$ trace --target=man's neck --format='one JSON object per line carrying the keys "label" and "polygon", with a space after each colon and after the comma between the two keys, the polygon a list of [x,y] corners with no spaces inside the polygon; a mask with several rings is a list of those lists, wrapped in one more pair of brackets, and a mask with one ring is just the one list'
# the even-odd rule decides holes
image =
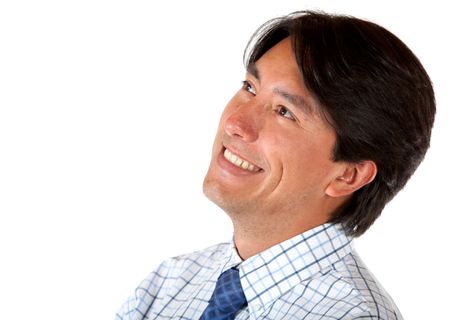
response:
{"label": "man's neck", "polygon": [[260,221],[256,224],[249,224],[241,222],[233,221],[234,229],[234,240],[236,248],[241,258],[244,260],[261,252],[284,241],[313,228],[326,222],[325,220],[323,221],[301,221],[301,223],[289,222],[277,224],[265,224]]}

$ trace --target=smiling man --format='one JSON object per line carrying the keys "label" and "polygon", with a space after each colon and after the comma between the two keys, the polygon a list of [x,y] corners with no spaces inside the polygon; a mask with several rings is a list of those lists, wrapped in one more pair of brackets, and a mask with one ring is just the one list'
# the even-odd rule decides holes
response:
{"label": "smiling man", "polygon": [[231,216],[235,230],[234,239],[239,255],[245,259],[296,235],[328,221],[334,212],[346,202],[354,191],[373,180],[377,171],[376,164],[369,159],[355,163],[332,161],[333,149],[336,143],[336,133],[332,126],[322,114],[319,105],[308,91],[303,83],[293,50],[291,37],[287,37],[271,48],[256,61],[249,64],[247,76],[242,88],[233,98],[223,113],[213,151],[213,158],[204,185],[205,194]]}
{"label": "smiling man", "polygon": [[213,148],[211,163],[204,181],[204,194],[230,215],[234,228],[233,241],[166,261],[145,279],[118,313],[116,319],[402,319],[401,315],[392,299],[370,273],[352,247],[352,238],[363,234],[377,218],[386,204],[401,189],[417,167],[428,149],[435,110],[434,96],[430,80],[417,58],[399,39],[378,25],[351,17],[311,12],[300,12],[267,22],[252,40],[246,56],[247,73],[241,88],[227,105],[222,115]]}

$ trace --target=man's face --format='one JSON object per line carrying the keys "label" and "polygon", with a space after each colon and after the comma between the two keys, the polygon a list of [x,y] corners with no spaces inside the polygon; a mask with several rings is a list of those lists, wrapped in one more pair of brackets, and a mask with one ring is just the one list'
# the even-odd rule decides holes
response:
{"label": "man's face", "polygon": [[255,63],[250,65],[242,87],[227,105],[222,115],[213,148],[211,164],[204,181],[204,191],[207,196],[232,216],[244,214],[259,214],[298,213],[318,210],[325,198],[325,189],[336,174],[338,164],[331,160],[335,139],[335,132],[319,114],[317,104],[305,88],[288,38],[282,41],[268,51]]}

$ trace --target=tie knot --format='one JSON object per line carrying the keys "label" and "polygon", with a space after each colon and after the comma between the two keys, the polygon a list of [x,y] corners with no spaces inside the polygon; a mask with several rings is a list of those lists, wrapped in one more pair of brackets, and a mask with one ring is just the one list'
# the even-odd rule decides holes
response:
{"label": "tie knot", "polygon": [[217,320],[234,319],[234,317],[239,310],[247,305],[246,299],[240,282],[239,271],[233,267],[223,272],[218,278],[215,289],[211,298],[208,306],[199,320],[207,320],[212,319]]}

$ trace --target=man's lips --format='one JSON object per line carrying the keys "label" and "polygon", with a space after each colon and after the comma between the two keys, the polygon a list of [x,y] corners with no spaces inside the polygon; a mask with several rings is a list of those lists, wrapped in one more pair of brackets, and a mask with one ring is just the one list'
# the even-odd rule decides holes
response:
{"label": "man's lips", "polygon": [[237,155],[226,148],[224,148],[223,154],[225,159],[232,164],[237,167],[250,172],[256,172],[254,173],[261,171],[262,169]]}

